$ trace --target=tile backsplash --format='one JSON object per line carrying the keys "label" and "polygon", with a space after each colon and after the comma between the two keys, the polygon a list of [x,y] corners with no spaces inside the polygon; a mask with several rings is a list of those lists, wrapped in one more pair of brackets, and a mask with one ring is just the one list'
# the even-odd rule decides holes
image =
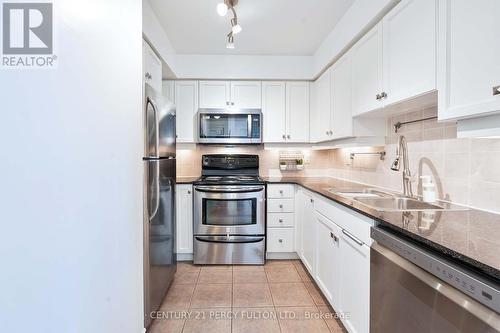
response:
{"label": "tile backsplash", "polygon": [[[395,123],[435,116],[437,112],[436,108],[432,108],[390,118],[388,122],[385,146],[379,147],[321,150],[304,150],[306,163],[304,171],[279,171],[279,150],[265,150],[260,146],[250,146],[230,148],[198,145],[192,149],[179,149],[177,156],[177,176],[199,176],[201,172],[201,155],[213,153],[235,153],[258,154],[260,158],[260,172],[262,176],[330,176],[382,187],[402,192],[402,172],[391,171],[390,167],[396,155],[398,136],[403,134],[407,138],[408,144],[410,168],[413,176],[413,187],[414,193],[422,194],[419,180],[420,175],[430,175],[435,183],[440,198],[454,202],[500,213],[500,139],[456,139],[456,125],[452,123],[438,123],[435,119],[401,126],[397,135],[392,127]],[[350,152],[377,152],[383,150],[387,153],[385,160],[381,161],[377,155],[358,155],[351,161]]]}

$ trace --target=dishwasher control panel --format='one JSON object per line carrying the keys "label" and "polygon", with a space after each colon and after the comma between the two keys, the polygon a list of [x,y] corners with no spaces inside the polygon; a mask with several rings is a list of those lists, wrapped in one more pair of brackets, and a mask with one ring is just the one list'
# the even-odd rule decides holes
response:
{"label": "dishwasher control panel", "polygon": [[371,227],[371,237],[381,245],[389,249],[397,254],[447,283],[500,314],[500,286],[485,280],[478,275],[448,260],[430,252],[420,247],[402,239],[396,235],[376,227]]}

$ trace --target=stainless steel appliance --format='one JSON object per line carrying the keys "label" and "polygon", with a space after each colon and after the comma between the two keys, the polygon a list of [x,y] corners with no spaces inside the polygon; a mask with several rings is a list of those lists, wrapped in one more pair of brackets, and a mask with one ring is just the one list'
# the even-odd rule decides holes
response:
{"label": "stainless steel appliance", "polygon": [[477,274],[468,269],[395,234],[380,227],[374,227],[372,231],[372,238],[376,241],[371,247],[371,280],[370,333],[410,332],[429,333],[449,333],[468,332],[481,333],[500,332],[500,286],[497,281],[493,281]]}
{"label": "stainless steel appliance", "polygon": [[198,115],[199,125],[199,137],[198,142],[208,144],[262,144],[262,114],[260,109],[241,109],[237,110],[225,109],[199,109]]}
{"label": "stainless steel appliance", "polygon": [[194,183],[194,264],[263,264],[265,251],[265,183],[259,178],[258,171],[259,159],[257,155],[219,155],[203,155],[202,160],[202,177]]}
{"label": "stainless steel appliance", "polygon": [[175,157],[176,141],[175,137],[176,129],[176,118],[174,105],[157,95],[151,86],[146,83],[145,88],[144,124],[145,150],[143,159],[144,167],[144,299],[144,312],[145,328],[151,324],[151,312],[156,311],[160,306],[173,278],[176,269],[175,238],[175,199],[176,161]]}

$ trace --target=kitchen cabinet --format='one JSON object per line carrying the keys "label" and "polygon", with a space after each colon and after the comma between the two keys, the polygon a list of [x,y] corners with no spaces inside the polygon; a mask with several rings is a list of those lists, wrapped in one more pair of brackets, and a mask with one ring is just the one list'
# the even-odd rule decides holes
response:
{"label": "kitchen cabinet", "polygon": [[316,267],[315,277],[318,285],[329,302],[336,308],[338,303],[342,270],[341,265],[340,239],[341,229],[334,223],[316,211],[315,215],[316,235],[316,247],[315,258],[317,264]]}
{"label": "kitchen cabinet", "polygon": [[231,106],[231,89],[229,81],[199,81],[199,108],[206,108],[223,109]]}
{"label": "kitchen cabinet", "polygon": [[176,187],[176,221],[177,219],[176,228],[176,254],[193,254],[193,207],[192,184],[178,184]]}
{"label": "kitchen cabinet", "polygon": [[385,97],[383,101],[384,105],[388,105],[406,100],[432,91],[436,89],[436,51],[437,29],[437,0],[403,0],[384,17],[382,22],[383,30],[383,92]]}
{"label": "kitchen cabinet", "polygon": [[310,131],[310,136],[311,142],[316,142],[327,141],[331,139],[330,131],[331,107],[332,98],[331,93],[331,69],[329,69],[324,73],[314,82],[313,89],[314,93],[313,94],[314,98],[313,105],[311,112]]}
{"label": "kitchen cabinet", "polygon": [[336,278],[340,278],[340,285],[339,302],[336,306],[340,313],[349,313],[350,315],[343,318],[343,322],[349,332],[356,332],[360,333],[369,332],[370,282],[370,248],[359,240],[347,233],[344,229],[340,234],[339,244],[341,255],[340,267],[342,267]]}
{"label": "kitchen cabinet", "polygon": [[176,113],[177,123],[176,127],[177,135],[177,143],[195,143],[197,136],[197,122],[198,100],[198,81],[189,81],[175,81],[175,91]]}
{"label": "kitchen cabinet", "polygon": [[439,2],[439,39],[438,48],[439,60],[438,65],[439,71],[439,92],[438,115],[440,120],[448,120],[461,119],[482,116],[500,111],[500,31],[498,27],[500,4],[499,0],[479,0],[475,1],[461,0],[444,0]]}
{"label": "kitchen cabinet", "polygon": [[315,267],[315,248],[316,240],[314,208],[314,199],[312,195],[308,193],[305,193],[303,202],[301,222],[302,226],[302,244],[301,242],[302,257],[301,258],[304,265],[308,270],[311,275],[314,275]]}
{"label": "kitchen cabinet", "polygon": [[244,109],[259,109],[262,107],[261,94],[261,81],[199,81],[199,102],[200,108],[217,109],[231,108]]}
{"label": "kitchen cabinet", "polygon": [[264,142],[268,143],[291,142],[309,142],[309,130],[310,88],[308,82],[291,82],[271,81],[262,83],[262,110],[264,117]]}
{"label": "kitchen cabinet", "polygon": [[294,251],[294,228],[268,228],[267,237],[267,253],[290,253]]}
{"label": "kitchen cabinet", "polygon": [[352,68],[352,112],[354,116],[381,108],[383,106],[380,95],[383,91],[383,62],[382,25],[380,22],[366,34],[351,50]]}
{"label": "kitchen cabinet", "polygon": [[286,142],[286,133],[287,129],[286,116],[287,111],[286,104],[286,83],[281,81],[262,82],[262,101],[263,123],[263,138],[264,142],[268,143]]}
{"label": "kitchen cabinet", "polygon": [[332,107],[330,121],[330,128],[329,133],[330,139],[339,139],[353,136],[352,98],[351,57],[348,55],[340,59],[332,68],[331,80],[332,100]]}
{"label": "kitchen cabinet", "polygon": [[268,184],[267,189],[267,253],[272,255],[278,253],[279,257],[273,257],[283,259],[288,255],[293,258],[295,250],[295,226],[294,228],[295,212],[294,208],[295,202],[295,186],[291,184]]}
{"label": "kitchen cabinet", "polygon": [[171,102],[175,104],[175,81],[173,80],[163,80],[162,83],[162,91],[163,97],[167,99]]}
{"label": "kitchen cabinet", "polygon": [[162,62],[151,47],[147,42],[143,41],[143,78],[144,82],[152,86],[155,91],[160,94],[162,93]]}

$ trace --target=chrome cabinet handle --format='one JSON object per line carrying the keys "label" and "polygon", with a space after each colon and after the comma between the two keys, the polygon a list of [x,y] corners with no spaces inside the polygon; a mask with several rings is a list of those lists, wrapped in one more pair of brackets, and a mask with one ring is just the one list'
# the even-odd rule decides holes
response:
{"label": "chrome cabinet handle", "polygon": [[388,96],[386,92],[382,92],[380,96],[382,98],[380,99],[387,98],[387,96]]}
{"label": "chrome cabinet handle", "polygon": [[283,243],[283,239],[279,239],[279,241],[278,239],[279,243]]}
{"label": "chrome cabinet handle", "polygon": [[190,194],[191,194],[191,190],[188,190],[187,193]]}
{"label": "chrome cabinet handle", "polygon": [[329,133],[329,135],[333,135],[333,131],[330,130]]}
{"label": "chrome cabinet handle", "polygon": [[379,94],[376,95],[376,100],[381,100],[381,95]]}
{"label": "chrome cabinet handle", "polygon": [[337,236],[332,233],[334,232],[330,232],[330,236],[336,243],[338,241],[338,237]]}
{"label": "chrome cabinet handle", "polygon": [[493,87],[493,93],[494,97],[496,95],[500,95],[500,85],[498,86]]}
{"label": "chrome cabinet handle", "polygon": [[228,101],[226,101],[226,105],[230,105],[230,102]]}
{"label": "chrome cabinet handle", "polygon": [[281,218],[279,218],[279,223],[283,223],[283,219]]}
{"label": "chrome cabinet handle", "polygon": [[234,106],[236,104],[234,102],[230,102],[232,103],[230,104]]}
{"label": "chrome cabinet handle", "polygon": [[282,209],[283,207],[282,203],[281,205],[280,203],[279,208]]}
{"label": "chrome cabinet handle", "polygon": [[326,135],[329,135],[329,131],[326,131]]}
{"label": "chrome cabinet handle", "polygon": [[360,245],[360,246],[364,244],[363,242],[353,235],[344,229],[342,229],[343,234],[347,236],[349,238],[355,242],[359,245]]}
{"label": "chrome cabinet handle", "polygon": [[287,139],[290,139],[292,137],[289,135],[287,135]]}
{"label": "chrome cabinet handle", "polygon": [[282,136],[283,139],[286,139],[286,135],[284,133]]}
{"label": "chrome cabinet handle", "polygon": [[280,190],[279,193],[282,194],[283,194],[283,190]]}
{"label": "chrome cabinet handle", "polygon": [[145,75],[146,79],[150,80],[151,78],[152,80],[152,75],[148,72],[147,71]]}
{"label": "chrome cabinet handle", "polygon": [[314,201],[314,199],[311,198],[310,201],[312,204]]}

